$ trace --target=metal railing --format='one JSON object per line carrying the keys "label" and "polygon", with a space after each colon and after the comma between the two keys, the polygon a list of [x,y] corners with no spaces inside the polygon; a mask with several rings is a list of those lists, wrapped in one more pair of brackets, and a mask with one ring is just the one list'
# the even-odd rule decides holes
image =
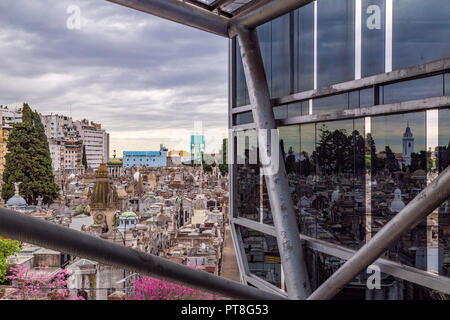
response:
{"label": "metal railing", "polygon": [[144,275],[156,277],[163,280],[179,283],[194,288],[233,298],[254,300],[283,299],[279,296],[223,278],[173,262],[163,258],[119,245],[85,233],[7,209],[0,207],[0,235],[21,241],[66,253],[76,257],[81,257],[93,260],[106,265],[114,266]]}

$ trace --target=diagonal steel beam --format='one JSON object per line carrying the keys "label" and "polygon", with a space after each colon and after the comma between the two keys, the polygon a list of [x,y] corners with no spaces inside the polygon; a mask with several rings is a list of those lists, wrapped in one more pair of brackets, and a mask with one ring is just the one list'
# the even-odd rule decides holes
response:
{"label": "diagonal steel beam", "polygon": [[147,13],[166,19],[218,35],[228,38],[228,20],[198,7],[176,0],[106,0],[121,5]]}
{"label": "diagonal steel beam", "polygon": [[234,298],[255,300],[264,299],[283,299],[283,297],[269,293],[223,278],[176,263],[162,258],[129,248],[62,226],[3,208],[0,208],[0,235],[28,243],[37,245],[69,254],[73,256],[91,259],[106,265],[115,266],[145,275],[152,276],[165,280],[181,283],[196,288]]}
{"label": "diagonal steel beam", "polygon": [[[279,149],[279,144],[272,145],[271,139],[264,141],[259,140],[259,154],[262,164],[270,164],[272,171],[265,176],[274,223],[277,235],[277,243],[286,280],[287,291],[290,299],[301,300],[306,299],[311,291],[303,250],[299,236],[299,231],[294,208],[288,184],[285,168],[284,160]],[[271,134],[276,130],[276,126],[265,72],[256,30],[252,29],[239,28],[238,32],[242,58],[253,114],[258,134]]]}
{"label": "diagonal steel beam", "polygon": [[391,220],[370,240],[359,250],[310,296],[307,300],[324,300],[333,298],[342,288],[367,267],[370,265],[398,239],[400,238],[402,234],[414,227],[450,197],[450,165],[418,195],[400,212]]}
{"label": "diagonal steel beam", "polygon": [[230,38],[234,37],[238,32],[238,26],[245,27],[249,29],[254,28],[276,18],[288,13],[292,11],[308,4],[315,0],[272,0],[260,7],[247,13],[237,17],[231,19],[229,23],[229,34]]}

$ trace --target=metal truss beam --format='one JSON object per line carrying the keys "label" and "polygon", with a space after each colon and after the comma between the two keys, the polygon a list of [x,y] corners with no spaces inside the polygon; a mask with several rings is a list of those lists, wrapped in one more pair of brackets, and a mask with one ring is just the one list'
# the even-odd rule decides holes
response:
{"label": "metal truss beam", "polygon": [[166,19],[189,26],[221,36],[228,37],[228,20],[212,13],[206,10],[200,9],[199,7],[176,0],[107,0],[107,1],[122,5],[136,10],[144,12]]}
{"label": "metal truss beam", "polygon": [[[279,166],[265,176],[274,223],[277,234],[277,241],[281,259],[286,278],[287,291],[290,299],[306,299],[311,291],[303,250],[298,234],[299,234],[294,208],[289,190],[284,161],[280,152],[274,152],[274,148],[280,148],[278,144],[273,147],[269,138],[265,141],[259,141],[259,154],[261,163]],[[270,99],[270,95],[257,35],[256,30],[252,29],[239,28],[238,32],[242,58],[254,118],[258,133],[267,133],[268,137],[270,131],[276,129],[276,125]],[[274,160],[272,154],[276,154],[279,158]]]}
{"label": "metal truss beam", "polygon": [[0,235],[17,240],[55,250],[75,256],[94,260],[103,264],[122,268],[145,275],[156,277],[160,279],[184,284],[188,286],[234,298],[255,300],[264,299],[284,299],[278,295],[272,294],[220,277],[179,264],[162,258],[129,248],[65,227],[3,208],[0,208]]}
{"label": "metal truss beam", "polygon": [[[422,286],[448,294],[450,294],[450,278],[425,271],[390,260],[382,258],[378,258],[373,264],[379,266],[382,272],[393,276],[397,278],[421,285]],[[302,234],[300,234],[300,239],[305,242],[307,248],[311,250],[324,253],[344,260],[348,260],[355,254],[356,250],[318,239]],[[275,229],[273,226],[259,223],[245,218],[233,218],[232,222],[236,225],[240,225],[253,230],[276,237]]]}
{"label": "metal truss beam", "polygon": [[333,298],[348,283],[361,272],[370,265],[392,245],[403,234],[418,224],[450,197],[450,165],[418,195],[400,212],[391,220],[370,240],[360,249],[329,278],[316,290],[311,295],[307,300],[327,300]]}

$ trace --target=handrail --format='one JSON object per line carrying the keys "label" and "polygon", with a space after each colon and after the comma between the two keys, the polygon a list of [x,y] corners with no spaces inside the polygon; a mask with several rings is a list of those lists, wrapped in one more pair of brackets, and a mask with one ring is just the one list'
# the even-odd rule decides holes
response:
{"label": "handrail", "polygon": [[112,242],[72,229],[7,209],[0,207],[0,235],[69,254],[73,256],[87,258],[108,265],[122,268],[145,275],[156,277],[160,279],[180,283],[195,288],[237,299],[264,300],[279,300],[283,297],[251,287],[170,261],[166,259],[116,244]]}

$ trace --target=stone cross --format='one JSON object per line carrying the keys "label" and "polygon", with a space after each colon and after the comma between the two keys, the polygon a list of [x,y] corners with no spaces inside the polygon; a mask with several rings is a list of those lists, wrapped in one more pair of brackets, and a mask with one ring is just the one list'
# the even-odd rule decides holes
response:
{"label": "stone cross", "polygon": [[37,202],[37,206],[40,207],[41,207],[43,199],[43,198],[44,197],[40,196],[36,198]]}

